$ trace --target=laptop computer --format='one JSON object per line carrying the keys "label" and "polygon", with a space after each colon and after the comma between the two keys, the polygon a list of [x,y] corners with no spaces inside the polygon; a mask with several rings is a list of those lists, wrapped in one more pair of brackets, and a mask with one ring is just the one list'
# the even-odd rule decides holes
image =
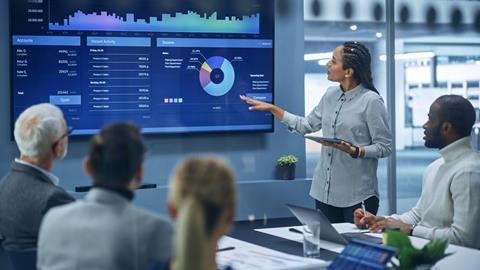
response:
{"label": "laptop computer", "polygon": [[302,224],[306,225],[313,222],[320,222],[320,238],[327,241],[336,243],[344,245],[348,244],[352,238],[359,239],[373,243],[378,244],[382,244],[382,239],[378,237],[371,236],[364,233],[345,233],[341,234],[333,227],[331,223],[325,215],[319,210],[307,208],[290,204],[287,204],[287,206],[294,215]]}

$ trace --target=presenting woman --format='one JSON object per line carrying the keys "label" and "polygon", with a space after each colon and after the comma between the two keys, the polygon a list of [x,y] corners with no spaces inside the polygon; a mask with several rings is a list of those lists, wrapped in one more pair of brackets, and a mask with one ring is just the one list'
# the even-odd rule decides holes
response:
{"label": "presenting woman", "polygon": [[273,115],[287,125],[290,130],[303,134],[322,130],[323,137],[341,139],[341,143],[319,142],[324,146],[321,150],[321,156],[314,173],[310,194],[316,200],[316,208],[321,210],[329,219],[332,223],[345,222],[353,222],[353,213],[356,208],[364,206],[368,212],[377,213],[379,200],[377,173],[378,159],[387,156],[392,152],[391,145],[391,133],[388,125],[387,114],[383,100],[374,86],[372,81],[371,68],[371,57],[367,48],[359,42],[346,42],[334,49],[331,60],[327,63],[328,81],[340,82],[338,86],[329,87],[319,103],[310,114],[305,117],[294,115],[275,105],[263,102],[243,96],[239,97],[251,105],[250,110],[270,111]]}

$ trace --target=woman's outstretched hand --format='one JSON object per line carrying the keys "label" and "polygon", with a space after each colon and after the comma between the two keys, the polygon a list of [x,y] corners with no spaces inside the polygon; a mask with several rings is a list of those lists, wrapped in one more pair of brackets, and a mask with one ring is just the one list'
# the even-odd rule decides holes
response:
{"label": "woman's outstretched hand", "polygon": [[277,106],[276,105],[265,102],[250,98],[244,95],[240,95],[240,99],[244,101],[248,104],[253,106],[249,106],[249,110],[266,111],[267,111],[271,112],[274,116],[280,120],[282,120],[284,115],[284,110]]}
{"label": "woman's outstretched hand", "polygon": [[241,99],[250,105],[254,105],[249,107],[249,111],[250,110],[271,111],[273,106],[272,104],[264,102],[254,99],[248,97],[244,95],[240,95],[240,99]]}

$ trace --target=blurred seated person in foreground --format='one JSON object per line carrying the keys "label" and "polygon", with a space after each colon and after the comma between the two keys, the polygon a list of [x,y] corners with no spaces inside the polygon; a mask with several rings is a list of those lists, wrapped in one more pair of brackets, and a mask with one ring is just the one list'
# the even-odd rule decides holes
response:
{"label": "blurred seated person in foreground", "polygon": [[65,156],[67,152],[68,141],[67,126],[61,110],[57,107],[48,103],[44,103],[29,107],[19,115],[15,123],[14,134],[16,144],[20,151],[20,157],[13,162],[10,169],[0,182],[0,240],[2,248],[6,250],[20,250],[36,248],[40,224],[47,211],[53,207],[71,202],[75,199],[59,186],[59,178],[51,173],[54,164]]}
{"label": "blurred seated person in foreground", "polygon": [[386,217],[375,216],[369,213],[365,217],[361,209],[356,209],[354,213],[354,220],[357,227],[362,228],[368,227],[370,231],[379,231],[387,226],[398,227],[407,234],[429,239],[443,238],[448,239],[450,243],[473,248],[480,248],[480,234],[478,229],[480,218],[480,153],[471,148],[470,137],[472,127],[475,121],[475,112],[471,103],[463,97],[454,95],[445,95],[440,97],[431,105],[427,122],[423,125],[425,146],[429,148],[438,148],[442,157],[438,159],[428,166],[423,176],[422,193],[415,207],[403,214]]}
{"label": "blurred seated person in foreground", "polygon": [[176,170],[172,178],[170,186],[170,194],[169,209],[171,216],[177,220],[177,229],[175,242],[176,248],[175,257],[171,264],[170,269],[175,270],[217,270],[216,255],[217,241],[230,230],[235,216],[235,209],[236,193],[233,173],[229,166],[219,159],[203,157],[192,157],[182,162]]}
{"label": "blurred seated person in foreground", "polygon": [[83,200],[57,208],[46,215],[40,229],[37,269],[113,269],[118,270],[125,269],[144,270],[151,262],[166,260],[171,257],[171,247],[173,231],[170,222],[154,213],[135,207],[131,202],[134,196],[133,192],[141,183],[143,175],[143,164],[146,148],[142,137],[137,127],[131,124],[119,123],[106,126],[96,135],[91,139],[88,155],[84,162],[84,168],[87,174],[93,178],[94,186]]}

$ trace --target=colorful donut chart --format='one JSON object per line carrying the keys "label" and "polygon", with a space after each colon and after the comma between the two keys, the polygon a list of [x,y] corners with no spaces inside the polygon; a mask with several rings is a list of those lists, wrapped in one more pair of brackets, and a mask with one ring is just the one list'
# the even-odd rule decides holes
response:
{"label": "colorful donut chart", "polygon": [[209,95],[214,96],[220,96],[224,95],[230,91],[234,83],[235,77],[235,73],[232,64],[228,60],[223,57],[219,56],[214,56],[209,58],[202,64],[201,69],[199,73],[199,77],[200,83],[202,87]]}

